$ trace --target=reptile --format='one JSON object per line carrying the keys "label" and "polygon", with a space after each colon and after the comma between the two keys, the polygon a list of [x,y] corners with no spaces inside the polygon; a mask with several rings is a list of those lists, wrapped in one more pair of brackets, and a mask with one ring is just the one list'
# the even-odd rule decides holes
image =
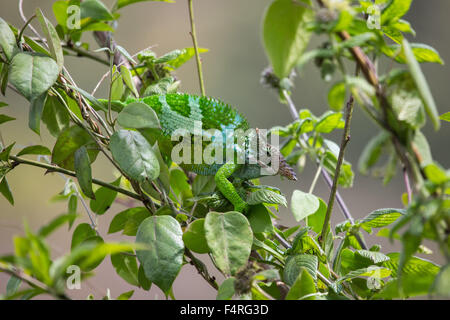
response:
{"label": "reptile", "polygon": [[[162,95],[153,95],[137,99],[130,98],[120,104],[122,108],[134,102],[141,102],[152,108],[159,118],[161,129],[153,131],[154,139],[158,141],[159,145],[164,144],[174,146],[174,142],[170,139],[176,130],[182,128],[192,133],[196,124],[201,126],[202,134],[208,130],[219,130],[223,135],[225,141],[225,132],[235,131],[239,129],[245,131],[250,128],[246,119],[235,109],[217,99],[186,94],[175,93]],[[201,175],[214,176],[217,188],[226,199],[230,201],[236,211],[245,213],[248,209],[248,205],[241,197],[232,183],[233,179],[249,180],[261,177],[261,168],[266,164],[258,162],[251,163],[249,153],[247,149],[243,153],[245,158],[244,163],[236,161],[237,151],[233,160],[225,162],[225,151],[223,155],[224,159],[221,163],[189,163],[179,163],[180,167],[187,171]],[[292,180],[297,180],[294,172],[277,149],[269,144],[265,144],[268,157],[273,155],[279,159],[278,171],[274,173]],[[232,144],[232,148],[242,150],[242,145]],[[244,141],[249,148],[248,138]]]}

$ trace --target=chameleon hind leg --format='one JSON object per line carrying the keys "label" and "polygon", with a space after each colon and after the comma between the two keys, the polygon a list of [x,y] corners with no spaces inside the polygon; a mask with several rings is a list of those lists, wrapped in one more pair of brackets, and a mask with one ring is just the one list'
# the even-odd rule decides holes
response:
{"label": "chameleon hind leg", "polygon": [[235,210],[239,212],[244,213],[248,210],[248,204],[240,197],[232,183],[227,179],[239,168],[238,164],[231,163],[227,163],[220,167],[220,168],[215,175],[215,179],[216,185],[219,190],[233,205]]}

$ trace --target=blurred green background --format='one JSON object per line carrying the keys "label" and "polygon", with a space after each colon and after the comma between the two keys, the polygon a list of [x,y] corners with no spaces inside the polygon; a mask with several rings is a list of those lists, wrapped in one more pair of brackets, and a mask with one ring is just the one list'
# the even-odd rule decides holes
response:
{"label": "blurred green background", "polygon": [[[261,86],[259,81],[261,72],[268,64],[261,41],[261,23],[264,10],[272,0],[194,0],[197,32],[200,46],[211,50],[202,56],[207,94],[221,99],[238,108],[254,127],[267,128],[277,125],[287,125],[291,120],[287,107],[280,104],[275,94]],[[64,188],[64,180],[56,174],[45,175],[42,169],[23,166],[13,171],[7,178],[16,200],[14,208],[4,198],[0,198],[0,255],[13,251],[13,236],[23,234],[23,221],[27,222],[33,230],[65,211],[66,203],[51,203],[49,199]],[[122,9],[118,27],[114,36],[116,41],[132,54],[150,46],[160,55],[174,49],[192,46],[191,41],[186,0],[177,0],[177,3],[143,2]],[[450,61],[450,18],[450,0],[415,0],[407,18],[412,24],[418,35],[411,41],[426,43],[439,51],[444,61]],[[359,219],[378,207],[402,207],[400,198],[405,189],[402,179],[398,176],[385,188],[381,180],[357,175],[352,189],[340,190],[353,216]],[[43,144],[51,147],[54,140],[45,129],[40,138],[27,128],[29,104],[25,99],[8,90],[6,97],[0,98],[10,105],[1,111],[18,119],[2,126],[2,135],[7,145],[15,140],[17,145]],[[317,116],[327,109],[327,92],[332,83],[324,83],[315,67],[311,64],[303,69],[296,79],[293,99],[298,108],[310,108]],[[92,292],[96,298],[101,298],[109,287],[112,298],[133,288],[115,274],[108,257],[96,271],[96,275],[82,284],[82,289],[69,291],[69,296],[82,299]],[[177,299],[215,299],[214,290],[200,277],[192,266],[187,265],[182,268],[180,277],[174,282],[174,294]],[[355,171],[358,158],[363,147],[379,129],[357,108],[355,113],[351,131],[351,141],[347,149],[346,159],[353,163]],[[440,113],[449,112],[450,76],[448,66],[426,64],[422,66],[436,100]],[[79,86],[90,92],[108,68],[85,58],[66,58],[66,65]],[[450,134],[450,125],[444,123],[440,131],[435,133],[429,124],[425,130],[436,160],[446,168],[450,167],[450,156],[448,138]],[[282,181],[277,177],[266,177],[263,183],[279,186],[289,199],[293,189],[308,190],[316,167],[312,163],[308,163],[298,182]],[[177,71],[176,76],[181,82],[181,92],[199,93],[195,64],[193,59]],[[49,238],[54,259],[70,249],[71,234],[63,228]],[[1,0],[0,5],[0,16],[17,27],[24,25],[18,13],[18,0]],[[51,8],[53,1],[45,0],[24,0],[26,17],[31,16],[37,6],[54,22]],[[125,208],[116,203],[105,215],[99,217],[100,234],[107,240],[125,240],[119,237],[106,235],[109,223],[114,214]],[[99,157],[93,168],[95,176],[111,182],[115,176],[104,158]],[[137,289],[133,298],[150,299],[164,299],[162,292],[155,287],[148,292]],[[368,243],[382,242],[384,252],[390,252],[399,248],[383,239],[367,238]],[[281,209],[282,224],[291,226],[295,223],[287,209]],[[327,202],[328,189],[322,180],[316,188],[316,193]],[[332,220],[333,225],[343,220],[343,216],[336,205]],[[0,293],[4,293],[8,277],[0,273]],[[91,36],[84,35],[83,40],[92,43],[91,48],[98,48]],[[80,222],[88,221],[79,203]],[[312,39],[309,49],[320,45],[320,39]],[[105,97],[106,91],[104,85],[97,93],[97,97]],[[396,65],[389,62],[382,68],[388,70]],[[428,258],[440,262],[439,254]],[[340,133],[331,137],[337,142],[340,137]],[[105,1],[111,7],[113,1]],[[220,283],[223,279],[217,274]]]}

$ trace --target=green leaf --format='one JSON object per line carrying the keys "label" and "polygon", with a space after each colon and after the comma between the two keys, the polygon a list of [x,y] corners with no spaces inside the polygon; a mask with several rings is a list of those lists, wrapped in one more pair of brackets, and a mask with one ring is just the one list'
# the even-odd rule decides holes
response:
{"label": "green leaf", "polygon": [[[117,191],[115,191],[105,187],[99,187],[95,192],[95,200],[90,200],[90,209],[97,214],[100,215],[104,214],[107,211],[114,201],[117,195]],[[120,177],[110,184],[115,186],[119,186],[120,184],[121,177]]]}
{"label": "green leaf", "polygon": [[46,147],[41,145],[34,145],[32,146],[26,147],[22,149],[18,154],[17,152],[17,156],[28,155],[51,155],[51,151]]}
{"label": "green leaf", "polygon": [[428,142],[426,137],[425,136],[420,130],[416,130],[412,141],[412,144],[415,152],[420,155],[419,159],[418,159],[421,167],[423,168],[432,163],[433,163],[431,149]]}
{"label": "green leaf", "polygon": [[445,121],[450,122],[450,112],[448,112],[446,113],[441,115],[440,118],[440,119]]}
{"label": "green leaf", "polygon": [[69,127],[70,123],[70,116],[66,108],[60,102],[57,97],[49,95],[47,98],[42,115],[41,119],[45,124],[48,130],[53,137],[58,137],[61,132]]}
{"label": "green leaf", "polygon": [[[188,61],[193,57],[195,56],[195,49],[190,47],[186,48],[184,48],[181,52],[176,58],[166,63],[176,69]],[[205,53],[209,51],[208,49],[202,48],[198,48],[198,52],[201,53]]]}
{"label": "green leaf", "polygon": [[236,279],[234,277],[230,277],[230,278],[225,279],[220,286],[217,293],[216,300],[231,300],[233,296],[235,293],[235,283]]}
{"label": "green leaf", "polygon": [[361,174],[367,175],[370,168],[372,168],[377,162],[381,155],[383,148],[389,140],[390,136],[386,131],[382,131],[368,142],[364,148],[359,159],[358,164],[358,168]]}
{"label": "green leaf", "polygon": [[282,195],[278,193],[268,189],[259,189],[254,192],[252,192],[247,200],[247,203],[251,205],[255,205],[264,203],[271,204],[279,204],[284,206],[287,207],[287,202],[286,198]]}
{"label": "green leaf", "polygon": [[273,226],[270,211],[266,206],[262,204],[257,204],[259,205],[254,205],[250,206],[249,212],[247,214],[247,218],[250,224],[253,233],[269,232],[273,232]]}
{"label": "green leaf", "polygon": [[129,252],[119,253],[111,255],[111,262],[117,274],[128,283],[135,286],[139,286],[138,275],[138,267],[137,263],[136,258],[133,251]]}
{"label": "green leaf", "polygon": [[238,212],[233,211],[225,213],[209,212],[206,217],[204,226],[207,243],[211,251],[218,268],[224,273],[228,275],[234,275],[238,271],[245,266],[249,258],[253,240],[253,234],[248,221],[245,216]]}
{"label": "green leaf", "polygon": [[300,255],[289,256],[286,263],[284,270],[283,275],[284,282],[290,286],[293,286],[302,271],[305,269],[312,277],[315,282],[317,279],[318,257],[316,256],[308,254],[298,254]]}
{"label": "green leaf", "polygon": [[0,178],[0,192],[8,201],[11,205],[14,205],[14,199],[12,194],[8,183],[6,177],[4,177],[4,176]]}
{"label": "green leaf", "polygon": [[155,179],[159,176],[160,168],[158,160],[147,140],[137,131],[125,130],[118,130],[112,136],[110,142],[110,149],[113,157],[123,171],[133,179],[141,183],[147,181],[151,181]]}
{"label": "green leaf", "polygon": [[115,216],[111,222],[109,228],[108,233],[115,233],[123,230],[123,234],[130,236],[135,236],[137,232],[139,226],[143,220],[150,216],[150,214],[146,208],[142,207],[134,207],[136,208],[131,208],[123,211],[115,215]]}
{"label": "green leaf", "polygon": [[138,278],[139,284],[141,287],[143,289],[147,291],[150,290],[152,283],[146,276],[143,268],[142,263],[139,267],[138,274]]}
{"label": "green leaf", "polygon": [[77,217],[77,214],[73,213],[69,213],[67,214],[63,214],[58,216],[51,221],[51,222],[44,226],[39,229],[38,235],[42,237],[46,237],[52,233],[58,228],[66,223],[70,225],[74,222]]}
{"label": "green leaf", "polygon": [[116,299],[117,300],[129,300],[132,296],[134,294],[134,290],[130,290],[132,291],[125,292],[119,295]]}
{"label": "green leaf", "polygon": [[88,197],[92,199],[96,199],[92,187],[92,172],[90,164],[90,159],[87,150],[83,145],[78,149],[77,149],[74,155],[74,165],[77,178],[82,191]]}
{"label": "green leaf", "polygon": [[315,130],[316,132],[325,133],[329,133],[336,129],[341,129],[343,128],[343,124],[342,115],[340,112],[337,113],[330,111],[323,114],[315,125]]}
{"label": "green leaf", "polygon": [[315,282],[313,278],[310,274],[305,268],[301,268],[297,278],[290,289],[285,299],[288,300],[297,300],[301,299],[310,300],[314,300],[314,296],[306,297],[307,296],[316,293],[316,289]]}
{"label": "green leaf", "polygon": [[140,102],[135,102],[126,106],[119,114],[117,118],[117,122],[124,128],[133,128],[137,129],[150,128],[161,129],[160,123],[158,117],[156,113],[152,108],[145,104]]}
{"label": "green leaf", "polygon": [[333,85],[328,94],[328,103],[331,109],[335,111],[341,111],[345,103],[346,93],[346,85],[344,81],[342,81]]}
{"label": "green leaf", "polygon": [[424,103],[425,109],[432,122],[436,131],[441,127],[440,126],[439,113],[438,113],[436,105],[427,82],[419,64],[416,59],[409,43],[405,38],[402,43],[402,44],[406,59],[408,65],[412,76],[416,84],[420,94]]}
{"label": "green leaf", "polygon": [[381,19],[381,23],[382,25],[386,25],[397,21],[402,17],[409,11],[412,1],[413,0],[393,0],[388,3],[388,5],[382,10]]}
{"label": "green leaf", "polygon": [[318,210],[313,214],[309,216],[308,217],[308,224],[312,229],[312,230],[318,234],[322,231],[322,229],[324,222],[327,209],[327,204],[320,198],[319,197],[319,202],[320,204]]}
{"label": "green leaf", "polygon": [[379,279],[388,277],[391,273],[391,270],[388,269],[383,267],[375,266],[370,266],[366,268],[363,268],[351,271],[349,273],[342,277],[336,280],[336,283],[341,283],[344,281],[353,279],[359,277],[372,277],[379,278]]}
{"label": "green leaf", "polygon": [[367,250],[358,250],[354,253],[368,259],[369,259],[374,263],[376,264],[390,260],[390,258],[384,254],[380,252],[371,251]]}
{"label": "green leaf", "polygon": [[172,285],[182,266],[183,262],[184,246],[182,238],[182,231],[178,222],[171,216],[163,215],[165,216],[151,216],[143,221],[138,230],[136,237],[136,243],[142,243],[148,246],[150,250],[140,250],[136,251],[138,259],[143,266],[146,277],[160,288],[167,295],[171,289]]}
{"label": "green leaf", "polygon": [[448,264],[441,268],[441,269],[439,273],[436,277],[431,289],[431,293],[439,298],[447,298],[447,300],[450,296],[450,264]]}
{"label": "green leaf", "polygon": [[71,250],[73,250],[81,244],[81,243],[90,238],[97,236],[96,232],[89,224],[85,223],[80,223],[75,229],[72,236],[71,246]]}
{"label": "green leaf", "polygon": [[42,30],[43,30],[49,46],[52,56],[57,63],[60,73],[64,65],[64,59],[63,52],[60,39],[56,30],[49,20],[44,16],[40,8],[36,8],[36,15],[41,25]]}
{"label": "green leaf", "polygon": [[96,149],[94,149],[95,143],[92,139],[90,135],[82,128],[76,125],[68,128],[63,131],[59,136],[56,142],[52,152],[52,163],[56,164],[66,169],[70,170],[74,170],[74,154],[80,147],[85,146],[88,151],[91,163],[95,160],[97,155],[99,151]]}
{"label": "green leaf", "polygon": [[141,2],[153,1],[164,2],[173,3],[176,1],[168,0],[118,0],[117,3],[117,5],[118,9],[119,9],[134,3]]}
{"label": "green leaf", "polygon": [[5,161],[5,162],[9,161],[9,158],[11,151],[15,144],[15,142],[14,142],[8,146],[3,148],[1,147],[3,147],[0,143],[0,148],[2,148],[1,150],[0,155],[0,161]]}
{"label": "green leaf", "polygon": [[123,77],[123,80],[127,86],[133,93],[135,96],[135,97],[139,98],[139,94],[134,83],[132,75],[130,70],[126,67],[122,65],[121,67],[120,65],[120,71]]}
{"label": "green leaf", "polygon": [[15,294],[19,288],[22,282],[22,280],[21,279],[14,276],[11,276],[7,283],[6,288],[6,295],[7,297],[11,296]]}
{"label": "green leaf", "polygon": [[19,50],[16,43],[16,39],[14,35],[14,34],[6,21],[1,18],[0,19],[0,46],[2,49],[7,59],[10,60]]}
{"label": "green leaf", "polygon": [[[417,62],[422,63],[428,62],[429,63],[435,63],[444,64],[444,63],[437,50],[430,46],[424,44],[416,43],[410,43],[411,49]],[[403,64],[407,62],[405,54],[400,45],[390,45],[382,48],[383,53],[387,55],[388,57],[395,58],[396,61]]]}
{"label": "green leaf", "polygon": [[307,28],[307,24],[313,20],[314,12],[308,8],[311,4],[310,1],[300,1],[303,3],[297,4],[289,0],[276,0],[271,3],[265,13],[263,24],[263,39],[265,48],[275,74],[281,79],[287,77],[298,62],[310,39],[310,32]]}
{"label": "green leaf", "polygon": [[305,193],[299,190],[295,190],[292,195],[291,202],[291,206],[294,217],[296,221],[300,221],[313,214],[317,212],[320,206],[320,202],[318,198],[313,194]]}
{"label": "green leaf", "polygon": [[43,93],[43,94],[31,100],[31,104],[29,114],[29,126],[31,130],[32,130],[39,135],[40,135],[40,124],[42,115],[46,100],[47,96],[46,92]]}
{"label": "green leaf", "polygon": [[428,179],[429,180],[438,185],[440,185],[450,180],[446,173],[441,167],[434,163],[428,164],[430,165],[425,166],[424,170],[425,174]]}
{"label": "green leaf", "polygon": [[15,120],[17,118],[10,117],[6,115],[0,114],[0,124],[1,124],[11,121]]}
{"label": "green leaf", "polygon": [[198,253],[202,254],[210,252],[210,250],[207,244],[204,227],[205,219],[201,218],[203,219],[198,219],[189,224],[185,231],[183,235],[183,240],[186,247],[192,251]]}
{"label": "green leaf", "polygon": [[396,209],[389,208],[385,209],[379,209],[372,212],[367,216],[361,220],[361,226],[372,228],[381,228],[389,225],[394,222],[399,218],[406,213],[404,209]]}
{"label": "green leaf", "polygon": [[14,87],[26,98],[31,101],[45,93],[54,83],[58,77],[59,71],[58,66],[55,61],[51,58],[42,54],[25,52],[26,53],[19,53],[14,56],[9,67],[9,80]]}
{"label": "green leaf", "polygon": [[88,18],[90,18],[94,20],[114,20],[114,17],[109,10],[101,1],[97,0],[86,0],[80,3],[80,10],[81,19]]}

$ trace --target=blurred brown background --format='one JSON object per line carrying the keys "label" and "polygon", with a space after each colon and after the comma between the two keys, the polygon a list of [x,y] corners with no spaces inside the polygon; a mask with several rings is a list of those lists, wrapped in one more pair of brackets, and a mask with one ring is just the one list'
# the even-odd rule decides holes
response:
{"label": "blurred brown background", "polygon": [[[264,11],[271,0],[195,0],[195,17],[200,46],[210,48],[209,52],[202,55],[207,94],[221,99],[238,108],[249,120],[252,125],[261,128],[269,128],[275,125],[285,125],[291,121],[287,108],[279,104],[276,95],[261,86],[259,82],[260,73],[268,64],[261,41],[261,22]],[[4,198],[0,197],[0,254],[13,252],[12,236],[22,234],[25,220],[33,230],[65,211],[66,205],[62,203],[50,203],[49,199],[63,189],[64,181],[56,174],[43,175],[44,171],[34,167],[20,166],[7,177],[17,203],[12,207]],[[175,4],[156,2],[145,2],[136,4],[121,10],[122,17],[115,36],[118,43],[132,53],[153,45],[156,52],[160,55],[174,49],[192,46],[189,31],[187,0],[178,0]],[[429,44],[439,51],[444,61],[450,61],[449,21],[450,2],[446,0],[416,1],[406,19],[410,21],[418,35],[413,41]],[[400,197],[404,190],[402,179],[398,176],[387,186],[383,188],[382,181],[358,175],[355,179],[354,188],[341,191],[354,218],[361,218],[375,209],[386,207],[402,207]],[[8,90],[6,98],[0,98],[10,105],[1,111],[18,119],[2,126],[2,134],[6,144],[16,141],[18,145],[43,144],[51,147],[54,141],[44,128],[41,138],[32,132],[27,127],[29,105],[25,99]],[[326,100],[329,84],[324,83],[314,66],[308,65],[296,80],[293,98],[298,108],[310,108],[317,116],[327,109]],[[112,297],[116,297],[123,292],[135,289],[115,274],[108,257],[96,271],[96,276],[81,284],[83,289],[68,291],[70,297],[84,299],[90,293],[100,299],[109,287]],[[215,299],[215,293],[190,265],[185,265],[173,286],[176,299]],[[360,109],[356,109],[346,159],[353,163],[355,171],[358,158],[363,147],[378,130],[365,116]],[[107,71],[106,67],[86,59],[66,58],[67,66],[78,85],[88,91],[92,91],[101,76]],[[423,68],[433,92],[441,114],[449,110],[448,106],[450,75],[448,66],[426,64]],[[450,125],[443,122],[442,129],[436,134],[428,124],[425,131],[430,141],[435,159],[445,167],[450,167],[449,143]],[[289,199],[293,189],[308,190],[316,167],[309,162],[298,182],[281,181],[278,177],[265,179],[264,183],[279,186]],[[181,91],[199,93],[195,64],[193,60],[177,71],[177,76],[182,82]],[[71,234],[64,228],[48,238],[55,259],[70,249]],[[17,6],[18,0],[1,0],[0,5],[0,16],[17,27],[22,25]],[[114,214],[125,208],[117,204],[104,215],[99,217],[100,234],[107,240],[131,240],[131,238],[106,235],[109,223]],[[38,5],[54,23],[50,0],[25,0],[26,17],[30,17]],[[93,169],[95,176],[108,181],[113,181],[113,171],[100,156]],[[164,299],[162,292],[154,286],[149,293],[138,289],[132,298],[149,299]],[[398,244],[393,246],[383,239],[366,237],[369,244],[381,241],[384,253],[398,249]],[[317,194],[328,201],[328,189],[322,180],[315,189]],[[288,210],[284,209],[280,214],[283,224],[291,226],[295,223]],[[334,225],[344,219],[336,205],[332,221]],[[0,293],[4,293],[8,277],[0,273]],[[87,218],[79,203],[79,212],[82,216],[76,223],[87,222]],[[90,36],[84,36],[83,40],[92,43],[92,48],[98,48]],[[96,95],[103,98],[107,92],[103,86]],[[430,259],[440,262],[439,255],[433,255]],[[309,49],[321,43],[315,39]],[[113,1],[105,1],[111,7]],[[337,142],[340,136],[333,136]],[[223,279],[218,275],[219,283]]]}

